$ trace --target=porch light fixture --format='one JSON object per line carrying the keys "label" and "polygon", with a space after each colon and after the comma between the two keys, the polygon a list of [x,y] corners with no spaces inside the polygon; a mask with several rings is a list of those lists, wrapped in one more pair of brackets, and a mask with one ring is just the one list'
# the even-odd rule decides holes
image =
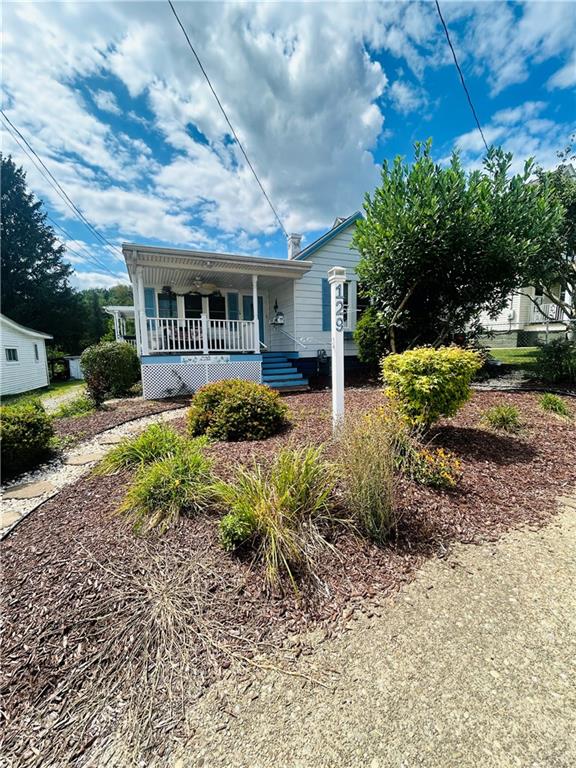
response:
{"label": "porch light fixture", "polygon": [[276,298],[274,306],[274,316],[271,322],[272,325],[278,325],[276,326],[284,325],[285,320],[283,312],[279,311],[277,299]]}

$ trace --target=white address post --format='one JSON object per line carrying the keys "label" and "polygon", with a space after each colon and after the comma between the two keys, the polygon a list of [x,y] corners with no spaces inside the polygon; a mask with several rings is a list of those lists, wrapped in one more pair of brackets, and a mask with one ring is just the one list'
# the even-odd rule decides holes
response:
{"label": "white address post", "polygon": [[328,280],[330,285],[331,299],[331,335],[332,357],[331,365],[332,373],[332,384],[333,432],[342,427],[344,419],[344,327],[345,323],[344,310],[344,285],[346,281],[346,269],[341,267],[333,267],[328,272]]}

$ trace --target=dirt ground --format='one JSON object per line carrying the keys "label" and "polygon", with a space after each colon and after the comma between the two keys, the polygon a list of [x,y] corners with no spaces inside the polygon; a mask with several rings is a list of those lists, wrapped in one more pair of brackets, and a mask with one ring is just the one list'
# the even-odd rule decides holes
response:
{"label": "dirt ground", "polygon": [[301,663],[302,672],[329,681],[326,688],[295,678],[270,672],[248,687],[225,681],[212,689],[195,714],[197,737],[188,747],[178,766],[216,768],[268,768],[273,765],[294,768],[450,768],[505,768],[567,768],[576,762],[576,499],[545,529],[513,532],[498,543],[472,547],[459,545],[448,560],[435,559],[424,566],[413,583],[376,608],[367,605],[345,635],[319,643],[313,655]]}

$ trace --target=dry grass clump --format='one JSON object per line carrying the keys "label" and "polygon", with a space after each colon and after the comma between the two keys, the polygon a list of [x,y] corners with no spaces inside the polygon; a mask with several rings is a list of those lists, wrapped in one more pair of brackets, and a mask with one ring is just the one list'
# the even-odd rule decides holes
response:
{"label": "dry grass clump", "polygon": [[[54,667],[33,665],[17,677],[31,687],[26,712],[11,712],[11,694],[18,698],[19,691],[6,686],[4,712],[7,718],[3,754],[19,766],[110,765],[128,767],[153,764],[159,755],[169,755],[180,739],[188,738],[186,714],[205,684],[216,675],[224,659],[243,661],[256,648],[240,625],[231,632],[229,618],[236,610],[238,595],[212,567],[175,554],[155,555],[146,554],[135,562],[124,562],[120,568],[94,563],[94,582],[101,584],[95,594],[92,588],[74,595],[69,604],[70,617],[63,614],[53,621],[47,621],[42,633],[20,638],[38,653],[46,655],[55,642],[61,645],[60,662]],[[62,635],[62,626],[69,627]]]}
{"label": "dry grass clump", "polygon": [[219,498],[229,511],[220,521],[220,540],[225,550],[234,550],[243,547],[253,547],[257,558],[264,562],[266,578],[270,586],[280,586],[281,576],[286,576],[296,590],[297,574],[315,575],[318,552],[326,543],[320,531],[320,524],[328,518],[330,513],[329,500],[335,481],[333,469],[322,459],[322,448],[308,447],[300,449],[283,449],[276,457],[268,470],[257,464],[250,469],[240,468],[232,483],[219,483],[217,487]]}
{"label": "dry grass clump", "polygon": [[495,430],[511,433],[521,431],[522,425],[520,418],[520,412],[516,406],[505,404],[494,406],[486,411],[483,416],[483,421]]}

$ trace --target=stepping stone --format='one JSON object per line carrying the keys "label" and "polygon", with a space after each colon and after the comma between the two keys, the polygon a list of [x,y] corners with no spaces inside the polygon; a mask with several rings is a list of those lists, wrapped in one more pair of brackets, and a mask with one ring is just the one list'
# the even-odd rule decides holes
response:
{"label": "stepping stone", "polygon": [[38,482],[33,482],[25,483],[13,486],[4,493],[3,498],[8,499],[29,499],[41,496],[45,494],[56,490],[55,486],[46,481],[40,481]]}
{"label": "stepping stone", "polygon": [[7,512],[0,512],[0,529],[8,528],[20,519],[20,514],[13,511]]}
{"label": "stepping stone", "polygon": [[100,443],[104,445],[111,445],[119,443],[127,436],[123,435],[111,434],[109,435],[103,435],[100,439]]}
{"label": "stepping stone", "polygon": [[96,462],[103,458],[104,454],[105,453],[98,452],[79,454],[68,458],[66,462],[67,465],[76,466],[86,465],[87,464]]}

